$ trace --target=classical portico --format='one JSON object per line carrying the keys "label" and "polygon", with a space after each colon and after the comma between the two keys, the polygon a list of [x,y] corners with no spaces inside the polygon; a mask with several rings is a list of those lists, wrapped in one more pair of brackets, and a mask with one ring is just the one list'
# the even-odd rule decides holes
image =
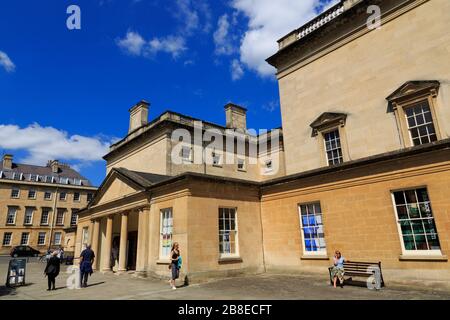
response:
{"label": "classical portico", "polygon": [[[102,272],[114,272],[120,274],[128,271],[145,272],[148,258],[149,225],[150,197],[146,190],[151,182],[125,169],[114,169],[105,180],[94,200],[86,210],[80,213],[80,224],[88,222],[88,227],[83,227],[89,230],[89,237],[76,243],[80,251],[89,243],[96,255],[93,269]],[[156,179],[161,179],[165,176],[151,176]]]}
{"label": "classical portico", "polygon": [[138,271],[138,266],[144,267],[142,262],[139,259],[138,251],[143,251],[146,245],[143,238],[139,236],[141,232],[145,234],[146,230],[143,223],[141,223],[142,228],[139,231],[139,220],[143,220],[148,213],[150,207],[141,207],[115,213],[92,217],[90,221],[91,239],[92,250],[96,253],[96,258],[94,264],[94,269],[103,272],[112,272],[123,273],[132,270]]}

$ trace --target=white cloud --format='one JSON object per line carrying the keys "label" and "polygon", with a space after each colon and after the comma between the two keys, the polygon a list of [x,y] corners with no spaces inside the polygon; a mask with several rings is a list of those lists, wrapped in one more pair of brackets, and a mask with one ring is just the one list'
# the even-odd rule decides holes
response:
{"label": "white cloud", "polygon": [[125,37],[117,40],[117,45],[129,54],[138,56],[142,54],[142,49],[143,49],[146,42],[139,33],[134,32],[132,31],[128,31]]}
{"label": "white cloud", "polygon": [[78,165],[101,160],[104,155],[108,153],[110,144],[117,139],[107,139],[104,137],[89,137],[78,135],[70,135],[66,132],[50,127],[43,127],[36,123],[24,128],[14,125],[0,125],[0,148],[11,150],[21,150],[26,152],[28,156],[21,161],[28,164],[43,165],[49,160],[54,159],[79,162]]}
{"label": "white cloud", "polygon": [[[329,6],[329,0],[279,0],[275,1],[271,0],[233,0],[231,5],[234,9],[243,14],[248,18],[247,30],[243,36],[240,48],[240,61],[248,68],[255,71],[262,76],[272,76],[276,70],[264,61],[277,51],[277,40],[291,31],[299,27],[317,14],[317,11]],[[338,0],[331,0],[335,4]]]}
{"label": "white cloud", "polygon": [[0,66],[2,66],[6,71],[7,72],[14,72],[16,67],[15,65],[6,53],[2,51],[0,51]]}
{"label": "white cloud", "polygon": [[159,52],[163,52],[170,53],[174,58],[178,57],[181,53],[187,49],[185,45],[185,39],[180,36],[170,36],[163,38],[155,38],[151,40],[145,48],[144,55],[154,55]]}
{"label": "white cloud", "polygon": [[159,38],[154,38],[148,41],[143,38],[139,33],[132,31],[128,31],[124,38],[120,38],[116,41],[118,46],[127,53],[131,55],[137,56],[152,57],[158,53],[163,52],[168,53],[172,55],[172,57],[177,58],[182,52],[186,50],[185,41],[181,36],[170,36]]}
{"label": "white cloud", "polygon": [[147,40],[137,32],[132,31],[128,31],[124,38],[120,38],[116,40],[117,45],[127,53],[136,56],[152,57],[160,52],[171,54],[173,58],[176,58],[187,49],[187,40],[197,32],[209,32],[211,28],[212,13],[207,0],[176,0],[171,8],[172,16],[177,22],[177,26],[175,32],[166,36],[155,36],[149,40]]}
{"label": "white cloud", "polygon": [[232,40],[230,37],[230,26],[229,17],[226,13],[219,18],[217,25],[217,29],[213,35],[215,46],[215,53],[218,55],[230,55],[234,53],[236,49],[233,45]]}
{"label": "white cloud", "polygon": [[232,80],[234,81],[238,80],[242,78],[244,74],[244,71],[240,62],[236,59],[234,59],[231,64],[231,70]]}

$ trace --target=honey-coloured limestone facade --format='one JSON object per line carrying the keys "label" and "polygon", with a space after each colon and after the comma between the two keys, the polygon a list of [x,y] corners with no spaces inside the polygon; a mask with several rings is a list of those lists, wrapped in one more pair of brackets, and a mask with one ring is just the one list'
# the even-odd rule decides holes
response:
{"label": "honey-coloured limestone facade", "polygon": [[67,165],[60,163],[56,160],[48,162],[47,166],[37,166],[15,163],[12,155],[5,154],[0,165],[0,255],[9,255],[12,249],[18,246],[29,246],[43,253],[50,249],[55,249],[61,247],[70,254],[75,252],[75,236],[79,210],[85,208],[96,192],[97,188],[93,187],[89,181]]}
{"label": "honey-coloured limestone facade", "polygon": [[[179,242],[183,257],[182,277],[191,282],[217,277],[264,272],[300,273],[315,272],[326,278],[335,250],[340,250],[347,260],[381,262],[385,283],[401,282],[449,286],[450,275],[448,258],[450,247],[450,67],[447,60],[450,55],[450,2],[446,0],[343,0],[303,26],[280,39],[278,52],[266,61],[277,69],[280,92],[282,123],[279,147],[266,153],[260,148],[252,160],[247,151],[243,155],[231,150],[232,155],[243,158],[245,165],[198,165],[191,160],[191,152],[205,149],[186,142],[186,161],[181,165],[172,163],[173,151],[180,141],[172,139],[172,133],[178,129],[195,132],[197,120],[172,112],[168,112],[147,123],[148,103],[143,100],[130,110],[130,129],[126,137],[114,145],[107,156],[107,176],[94,199],[80,215],[76,241],[78,254],[87,243],[98,253],[95,268],[104,272],[136,270],[137,275],[167,277],[171,244]],[[226,107],[226,127],[205,122],[205,126],[224,131],[231,128],[246,135],[246,150],[276,135],[275,131],[255,136],[248,134],[244,108],[232,104]],[[381,10],[381,28],[369,28],[369,5],[377,5]],[[111,251],[120,253],[111,259]]]}

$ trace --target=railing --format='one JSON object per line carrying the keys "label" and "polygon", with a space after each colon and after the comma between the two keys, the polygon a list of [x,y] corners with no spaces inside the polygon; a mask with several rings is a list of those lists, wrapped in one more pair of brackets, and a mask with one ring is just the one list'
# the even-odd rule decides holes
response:
{"label": "railing", "polygon": [[344,5],[340,5],[339,7],[333,8],[321,15],[314,19],[310,22],[305,25],[297,31],[297,39],[300,39],[304,37],[310,33],[316,30],[327,23],[334,19],[340,15],[344,12]]}

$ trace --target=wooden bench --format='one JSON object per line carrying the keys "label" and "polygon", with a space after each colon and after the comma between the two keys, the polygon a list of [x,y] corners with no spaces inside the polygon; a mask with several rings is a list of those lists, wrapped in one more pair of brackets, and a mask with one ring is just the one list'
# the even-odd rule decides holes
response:
{"label": "wooden bench", "polygon": [[[385,285],[381,269],[381,262],[376,263],[372,262],[365,262],[349,261],[344,262],[344,284],[351,284],[353,281],[353,277],[368,278],[375,275],[375,271],[368,268],[370,267],[379,268],[380,272],[381,287],[385,287]],[[333,267],[330,267],[329,270],[331,284],[333,285],[332,271]]]}

